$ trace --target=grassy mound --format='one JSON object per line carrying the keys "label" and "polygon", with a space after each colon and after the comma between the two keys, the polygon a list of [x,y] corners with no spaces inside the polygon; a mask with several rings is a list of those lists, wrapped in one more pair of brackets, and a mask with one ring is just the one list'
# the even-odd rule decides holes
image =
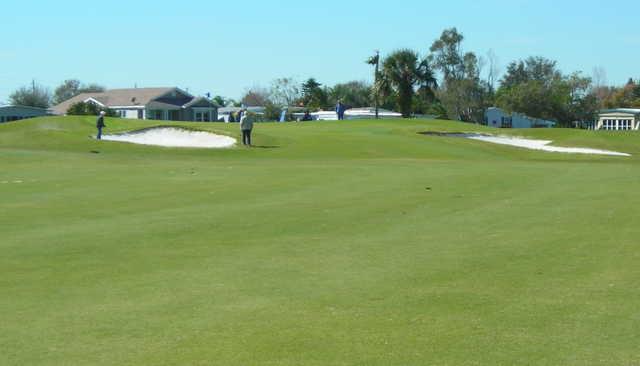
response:
{"label": "grassy mound", "polygon": [[[216,150],[163,148],[92,140],[94,118],[64,117],[27,120],[0,125],[0,252],[0,365],[205,365],[489,365],[544,364],[548,365],[633,364],[640,362],[637,340],[640,268],[637,183],[640,179],[640,134],[553,129],[500,131],[454,122],[414,120],[273,124],[258,124],[253,136],[257,147]],[[490,132],[554,140],[556,145],[598,148],[633,153],[631,158],[546,153],[461,139],[421,135],[424,131]],[[108,132],[122,132],[161,124],[201,129],[238,137],[238,125],[112,120],[107,120]]]}

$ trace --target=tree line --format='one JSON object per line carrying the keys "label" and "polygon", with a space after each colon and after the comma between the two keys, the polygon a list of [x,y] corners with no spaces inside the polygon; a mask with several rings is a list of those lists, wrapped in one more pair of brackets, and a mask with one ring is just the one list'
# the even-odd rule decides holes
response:
{"label": "tree line", "polygon": [[434,40],[424,55],[412,49],[399,49],[380,59],[379,52],[365,61],[369,64],[376,66],[373,83],[355,81],[326,87],[313,77],[298,85],[292,78],[276,79],[269,88],[250,88],[237,105],[265,106],[268,112],[273,110],[273,118],[277,118],[281,106],[298,106],[311,110],[332,109],[339,100],[351,107],[370,107],[374,104],[386,109],[397,110],[405,117],[428,115],[443,119],[449,119],[484,124],[486,108],[497,106],[508,112],[519,112],[533,117],[556,121],[559,126],[575,126],[595,119],[599,110],[609,108],[640,107],[640,81],[630,79],[626,85],[618,87],[606,86],[606,74],[602,68],[595,69],[592,77],[579,72],[562,73],[556,61],[541,56],[532,56],[510,62],[502,74],[495,53],[491,50],[484,56],[464,50],[464,35],[454,27],[443,31],[439,38]]}
{"label": "tree line", "polygon": [[69,79],[64,81],[56,87],[53,93],[47,87],[33,81],[30,85],[21,87],[10,94],[9,98],[10,104],[43,108],[47,108],[53,105],[56,105],[82,93],[101,92],[105,91],[105,87],[95,83],[90,83],[86,84],[76,79]]}
{"label": "tree line", "polygon": [[[483,123],[486,109],[494,105],[510,112],[524,113],[532,117],[557,121],[560,126],[572,126],[577,122],[589,122],[594,120],[598,110],[606,108],[640,107],[640,80],[630,79],[624,86],[614,87],[606,85],[606,72],[601,68],[595,69],[592,77],[579,72],[563,73],[555,60],[534,56],[510,62],[502,76],[496,55],[491,51],[482,56],[464,49],[465,36],[455,28],[449,28],[433,41],[424,54],[411,49],[399,49],[382,58],[377,53],[365,61],[375,67],[374,82],[352,81],[326,86],[313,77],[301,82],[289,77],[274,80],[267,88],[257,86],[247,89],[239,101],[215,95],[211,100],[218,106],[265,106],[267,119],[277,119],[283,107],[296,107],[312,110],[333,109],[339,100],[349,107],[371,107],[378,104],[381,108],[399,111],[403,116],[430,115],[438,118]],[[81,93],[105,91],[104,87],[94,83],[85,84],[75,79],[65,81],[51,93],[49,89],[36,83],[20,88],[10,95],[11,104],[48,108]]]}
{"label": "tree line", "polygon": [[491,106],[501,107],[509,112],[519,112],[538,118],[554,120],[565,126],[571,125],[574,121],[592,121],[600,108],[604,106],[603,100],[596,97],[597,91],[592,79],[577,72],[563,75],[555,61],[540,57],[530,57],[509,63],[502,78],[498,79],[499,69],[495,54],[491,51],[483,58],[472,52],[465,52],[463,45],[464,37],[455,27],[446,30],[432,43],[426,56],[420,57],[418,52],[407,49],[395,51],[383,59],[381,70],[376,77],[376,92],[381,94],[389,106],[394,106],[406,117],[415,114],[432,114],[438,117],[485,124],[484,116],[486,109]]}
{"label": "tree line", "polygon": [[[365,81],[351,81],[330,86],[323,85],[314,78],[310,78],[302,83],[291,77],[275,79],[268,87],[255,86],[247,89],[239,101],[229,100],[224,100],[222,105],[229,106],[260,106],[265,107],[265,120],[278,120],[284,107],[313,111],[322,110],[333,110],[339,101],[351,108],[371,106],[373,85]],[[213,99],[224,99],[219,96]],[[219,105],[221,100],[217,100]]]}

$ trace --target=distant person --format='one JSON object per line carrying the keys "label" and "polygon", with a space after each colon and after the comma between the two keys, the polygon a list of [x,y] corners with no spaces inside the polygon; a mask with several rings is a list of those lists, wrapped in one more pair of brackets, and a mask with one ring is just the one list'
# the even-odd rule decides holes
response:
{"label": "distant person", "polygon": [[345,110],[346,112],[346,106],[342,103],[341,99],[336,106],[336,111],[338,119],[339,120],[344,120]]}
{"label": "distant person", "polygon": [[307,110],[304,115],[302,119],[302,121],[312,121],[312,118],[309,111]]}
{"label": "distant person", "polygon": [[100,140],[101,140],[102,134],[102,129],[106,126],[104,122],[104,118],[106,114],[104,111],[101,111],[98,116],[96,123],[97,133],[97,139]]}
{"label": "distant person", "polygon": [[242,133],[242,137],[243,145],[247,146],[251,146],[251,134],[253,127],[253,121],[251,117],[247,114],[245,109],[241,115],[240,122],[240,126]]}

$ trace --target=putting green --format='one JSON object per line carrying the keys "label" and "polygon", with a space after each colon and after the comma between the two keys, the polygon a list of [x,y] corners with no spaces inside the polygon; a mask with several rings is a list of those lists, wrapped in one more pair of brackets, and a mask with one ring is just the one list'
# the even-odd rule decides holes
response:
{"label": "putting green", "polygon": [[[640,297],[640,230],[639,226],[640,136],[637,132],[601,132],[555,129],[499,131],[457,122],[406,120],[273,124],[258,124],[254,132],[255,148],[205,149],[166,148],[92,140],[94,117],[56,117],[0,124],[0,365],[639,365]],[[535,151],[471,140],[421,135],[422,131],[499,133],[552,141],[559,146],[575,146],[631,153],[631,157],[576,155]],[[238,125],[176,123],[107,119],[107,134],[165,125],[202,129],[239,138]]]}

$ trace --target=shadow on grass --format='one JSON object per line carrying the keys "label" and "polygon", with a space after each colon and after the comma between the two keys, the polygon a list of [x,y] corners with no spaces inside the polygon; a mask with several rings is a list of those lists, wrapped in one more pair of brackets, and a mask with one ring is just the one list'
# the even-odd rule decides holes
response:
{"label": "shadow on grass", "polygon": [[280,146],[272,145],[252,145],[249,147],[253,148],[266,149],[276,149],[280,148]]}

